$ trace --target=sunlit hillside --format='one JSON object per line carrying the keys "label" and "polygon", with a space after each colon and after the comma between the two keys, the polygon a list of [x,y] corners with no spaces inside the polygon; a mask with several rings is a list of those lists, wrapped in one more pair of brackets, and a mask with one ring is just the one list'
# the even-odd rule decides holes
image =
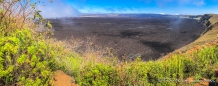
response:
{"label": "sunlit hillside", "polygon": [[[198,21],[202,23],[206,26],[208,27],[206,28],[205,29],[204,33],[202,33],[202,35],[193,42],[179,49],[174,51],[173,53],[175,53],[179,51],[185,51],[189,49],[191,49],[198,45],[201,45],[206,43],[211,42],[215,40],[217,40],[218,34],[218,23],[217,25],[218,21],[218,15],[216,14],[205,14],[202,18],[201,16],[201,20]],[[167,57],[167,56],[168,55],[164,56]]]}

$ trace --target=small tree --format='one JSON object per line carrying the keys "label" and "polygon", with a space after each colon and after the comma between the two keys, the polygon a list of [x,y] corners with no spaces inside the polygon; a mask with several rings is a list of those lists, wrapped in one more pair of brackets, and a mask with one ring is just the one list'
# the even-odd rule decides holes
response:
{"label": "small tree", "polygon": [[[52,27],[50,23],[50,22],[44,20],[42,16],[40,14],[41,11],[37,8],[41,6],[39,5],[44,3],[39,0],[1,0],[0,3],[0,23],[5,22],[7,22],[7,24],[4,24],[7,29],[7,31],[12,31],[16,28],[12,27],[11,28],[11,24],[15,24],[16,27],[17,25],[17,29],[21,29],[25,26],[27,26],[31,28],[35,28],[39,26],[39,25],[43,25],[48,27],[47,29]],[[36,21],[39,23],[34,22],[32,21]],[[36,24],[33,24],[34,23]]]}

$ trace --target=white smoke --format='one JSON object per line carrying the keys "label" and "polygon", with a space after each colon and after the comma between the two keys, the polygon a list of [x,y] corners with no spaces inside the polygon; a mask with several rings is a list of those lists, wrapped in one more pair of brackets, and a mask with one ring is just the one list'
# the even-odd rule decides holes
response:
{"label": "white smoke", "polygon": [[76,17],[80,16],[81,13],[79,11],[69,4],[61,2],[63,1],[61,0],[52,0],[52,3],[49,2],[45,2],[45,6],[40,6],[39,10],[40,9],[42,11],[41,14],[44,18],[54,18],[69,17]]}

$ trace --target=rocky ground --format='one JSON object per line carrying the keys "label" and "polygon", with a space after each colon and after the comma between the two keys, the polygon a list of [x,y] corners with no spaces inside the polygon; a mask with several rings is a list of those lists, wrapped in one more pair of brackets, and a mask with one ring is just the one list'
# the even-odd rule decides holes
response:
{"label": "rocky ground", "polygon": [[57,19],[50,19],[51,23],[52,22],[55,35],[51,37],[61,40],[65,40],[71,38],[71,37],[78,38],[85,40],[85,38],[89,37],[93,39],[94,43],[93,45],[97,45],[104,48],[109,47],[113,49],[116,56],[120,58],[127,57],[125,58],[133,59],[140,55],[143,60],[154,60],[159,58],[164,55],[192,42],[205,30],[205,26],[196,20],[192,19],[184,18],[146,18],[142,19],[132,18],[102,18],[104,17],[98,18],[93,18],[79,18]]}

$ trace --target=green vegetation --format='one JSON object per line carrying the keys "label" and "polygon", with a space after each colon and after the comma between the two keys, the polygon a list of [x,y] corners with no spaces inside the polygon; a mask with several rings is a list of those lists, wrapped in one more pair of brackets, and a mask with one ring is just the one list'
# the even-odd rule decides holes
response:
{"label": "green vegetation", "polygon": [[[151,85],[166,86],[183,85],[188,83],[183,82],[186,78],[192,77],[198,80],[201,78],[216,79],[213,76],[215,70],[218,66],[218,58],[217,60],[218,54],[218,48],[216,44],[212,44],[209,46],[202,46],[202,49],[198,50],[191,50],[194,52],[188,51],[187,53],[183,53],[172,55],[170,59],[163,60],[159,61],[154,61],[144,62],[139,59],[135,61],[131,62],[121,62],[107,65],[100,63],[91,64],[93,63],[87,63],[82,69],[78,70],[70,70],[73,71],[79,71],[79,74],[74,76],[77,82],[81,85],[114,85],[138,85],[147,86]],[[75,67],[71,65],[72,69]],[[168,79],[172,81],[168,81],[165,79]],[[180,79],[181,82],[179,82]]]}
{"label": "green vegetation", "polygon": [[[134,61],[129,62],[127,61],[120,61],[111,55],[106,56],[102,55],[99,55],[99,51],[85,52],[81,54],[75,53],[69,45],[65,42],[56,41],[53,39],[49,39],[42,33],[36,32],[34,28],[37,28],[38,24],[33,24],[26,20],[22,24],[23,19],[9,14],[4,10],[0,10],[0,85],[23,85],[25,86],[52,85],[52,74],[57,70],[62,70],[73,77],[76,81],[77,84],[87,86],[97,86],[101,85],[106,86],[112,85],[125,86],[137,85],[142,86],[159,86],[190,85],[195,84],[185,82],[186,79],[190,77],[194,78],[197,80],[201,78],[213,79],[217,78],[213,76],[214,71],[218,68],[218,45],[216,41],[196,46],[191,49],[185,51],[172,54],[168,55],[169,58],[165,58],[157,61],[151,61],[145,62],[140,60],[139,58]],[[209,31],[205,35],[214,32],[211,30],[218,31],[215,26]],[[44,21],[39,15],[38,11],[36,11],[38,19],[42,19]],[[49,22],[46,26],[52,27]],[[212,18],[217,15],[213,15]],[[102,51],[100,54],[104,54]],[[211,21],[214,19],[210,19]]]}
{"label": "green vegetation", "polygon": [[1,58],[0,65],[0,75],[1,79],[5,81],[4,83],[7,85],[14,85],[15,83],[19,85],[44,85],[42,84],[48,85],[49,83],[49,79],[51,78],[52,70],[51,72],[53,65],[54,67],[54,61],[53,56],[50,51],[46,44],[42,40],[40,41],[36,41],[41,39],[39,38],[33,39],[34,35],[33,37],[28,29],[24,30],[17,30],[12,33],[9,33],[12,35],[2,36],[0,38],[0,46],[1,44],[0,53],[0,60]]}
{"label": "green vegetation", "polygon": [[[1,7],[0,16],[0,85],[7,85],[5,86],[12,85],[22,85],[29,86],[48,85],[52,84],[51,79],[53,73],[53,69],[54,71],[56,67],[55,58],[54,60],[55,55],[56,54],[52,53],[51,48],[47,45],[45,41],[44,36],[39,33],[35,33],[32,29],[29,29],[28,25],[32,25],[33,28],[34,24],[28,23],[26,22],[30,22],[27,19],[29,15],[26,15],[27,10],[26,10],[25,14],[23,9],[28,9],[28,7],[19,8],[23,10],[17,11],[21,13],[23,14],[16,14],[18,13],[13,8],[17,7],[18,8],[20,7],[17,5],[18,3],[27,5],[31,2],[28,0],[29,1],[23,0],[25,1],[11,0],[4,0],[0,2]],[[36,11],[33,8],[32,12]]]}

